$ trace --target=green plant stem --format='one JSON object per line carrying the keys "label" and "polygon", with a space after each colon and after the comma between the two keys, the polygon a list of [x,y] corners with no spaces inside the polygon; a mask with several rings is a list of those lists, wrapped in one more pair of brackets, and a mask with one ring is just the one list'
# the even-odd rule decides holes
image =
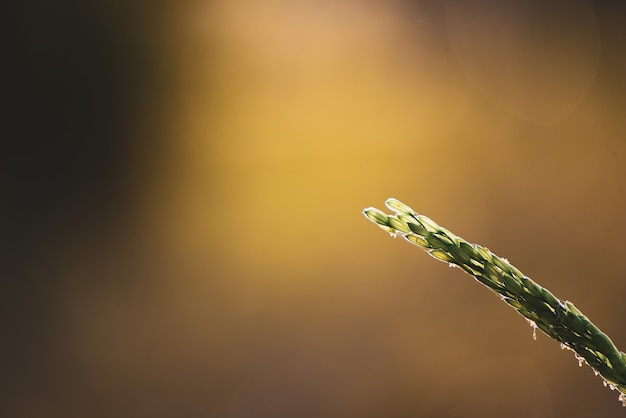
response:
{"label": "green plant stem", "polygon": [[410,207],[395,199],[388,199],[385,205],[396,213],[390,216],[375,208],[364,209],[364,216],[391,234],[401,236],[411,243],[422,248],[435,258],[459,267],[496,293],[508,304],[529,320],[532,326],[538,328],[550,337],[561,343],[561,347],[573,350],[580,363],[585,362],[598,374],[602,376],[610,387],[621,391],[620,399],[626,407],[626,354],[618,350],[610,338],[597,327],[570,302],[557,299],[550,291],[542,287],[523,274],[506,260],[494,254],[486,248],[479,245],[470,243],[438,225],[430,219],[413,211]]}

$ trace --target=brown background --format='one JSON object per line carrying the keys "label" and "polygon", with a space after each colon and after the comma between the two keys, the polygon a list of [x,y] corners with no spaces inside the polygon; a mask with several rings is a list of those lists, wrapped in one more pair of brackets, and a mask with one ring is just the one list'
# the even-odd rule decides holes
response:
{"label": "brown background", "polygon": [[362,217],[361,210],[395,196],[466,239],[488,246],[561,298],[571,300],[625,350],[626,235],[626,9],[617,2],[555,1],[222,1],[48,2],[31,0],[10,10],[7,90],[12,109],[4,129],[9,145],[2,154],[3,271],[2,275],[0,415],[10,417],[253,417],[619,417],[626,411],[588,367],[578,368],[574,357],[542,334],[534,342],[527,322],[470,277],[381,232]]}

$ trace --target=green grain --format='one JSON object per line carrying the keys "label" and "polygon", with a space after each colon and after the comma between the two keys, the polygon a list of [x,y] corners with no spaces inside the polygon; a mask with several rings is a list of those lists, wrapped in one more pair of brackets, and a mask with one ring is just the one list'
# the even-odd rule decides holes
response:
{"label": "green grain", "polygon": [[418,214],[405,204],[395,199],[388,199],[385,205],[396,214],[390,216],[375,208],[366,208],[363,215],[389,233],[399,236],[427,251],[434,258],[457,266],[500,295],[503,300],[548,336],[561,343],[561,347],[573,350],[580,362],[586,363],[605,379],[608,386],[621,392],[619,398],[626,407],[626,354],[618,350],[610,339],[569,301],[560,301],[548,290],[542,287],[522,273],[505,259],[497,256],[486,248],[466,241],[438,225],[426,216]]}

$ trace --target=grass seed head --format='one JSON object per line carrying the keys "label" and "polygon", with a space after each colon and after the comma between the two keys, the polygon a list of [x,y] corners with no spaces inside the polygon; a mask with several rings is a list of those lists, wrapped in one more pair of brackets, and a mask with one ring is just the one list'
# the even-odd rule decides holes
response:
{"label": "grass seed head", "polygon": [[416,213],[410,207],[396,199],[387,199],[386,206],[396,213],[391,216],[375,208],[364,209],[364,215],[378,226],[393,235],[402,235],[407,241],[424,249],[434,258],[458,266],[481,283],[500,295],[505,302],[510,305],[546,334],[560,343],[562,347],[566,347],[574,351],[581,364],[586,363],[602,376],[611,388],[621,391],[620,400],[626,404],[626,354],[618,350],[608,336],[601,331],[569,301],[562,302],[550,292],[523,274],[505,259],[497,256],[486,248],[466,241],[443,228],[427,217]]}

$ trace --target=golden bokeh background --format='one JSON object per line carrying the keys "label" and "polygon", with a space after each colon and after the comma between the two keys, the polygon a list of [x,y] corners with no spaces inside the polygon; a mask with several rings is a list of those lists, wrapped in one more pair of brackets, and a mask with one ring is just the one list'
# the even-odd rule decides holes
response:
{"label": "golden bokeh background", "polygon": [[626,8],[617,2],[508,0],[504,1],[224,0],[49,3],[31,0],[16,8],[14,82],[10,88],[14,114],[8,130],[13,143],[6,153],[6,248],[0,415],[10,417],[360,417],[618,417],[625,413],[614,392],[543,333],[534,342],[527,322],[470,277],[435,260],[401,240],[393,240],[362,217],[361,210],[394,196],[466,239],[488,246],[561,298],[571,300],[622,348],[626,350],[626,243],[626,119]]}

